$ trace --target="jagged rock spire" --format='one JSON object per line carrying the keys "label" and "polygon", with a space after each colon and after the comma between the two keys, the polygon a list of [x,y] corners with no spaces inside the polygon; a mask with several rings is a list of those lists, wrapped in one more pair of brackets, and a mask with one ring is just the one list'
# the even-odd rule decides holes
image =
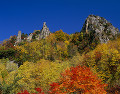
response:
{"label": "jagged rock spire", "polygon": [[[36,38],[37,40],[46,38],[51,32],[50,31],[46,24],[46,21],[45,23],[44,21],[43,26],[41,30],[36,30],[32,33],[26,38],[27,40],[27,41],[31,42],[32,38],[33,40],[33,35],[36,34],[35,36],[35,40]],[[21,31],[19,31],[18,34],[17,39],[15,43],[16,44],[21,42],[22,41],[21,38]]]}
{"label": "jagged rock spire", "polygon": [[21,31],[18,31],[18,34],[15,44],[21,42]]}
{"label": "jagged rock spire", "polygon": [[46,22],[44,22],[43,25],[43,27],[39,35],[39,39],[43,39],[49,35],[50,33],[49,29],[46,24]]}

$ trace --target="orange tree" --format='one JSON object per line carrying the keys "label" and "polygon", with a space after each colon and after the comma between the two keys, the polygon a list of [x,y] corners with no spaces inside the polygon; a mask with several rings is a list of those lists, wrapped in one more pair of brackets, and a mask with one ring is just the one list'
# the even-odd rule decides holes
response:
{"label": "orange tree", "polygon": [[101,80],[101,79],[98,78],[90,69],[90,68],[83,66],[83,67],[79,65],[79,66],[69,68],[71,69],[64,70],[66,71],[62,73],[62,77],[59,82],[50,84],[51,87],[49,93],[52,94],[62,94],[73,93],[82,94],[80,93],[85,94],[106,94],[106,91],[104,89],[105,86],[106,88],[107,84],[103,84]]}

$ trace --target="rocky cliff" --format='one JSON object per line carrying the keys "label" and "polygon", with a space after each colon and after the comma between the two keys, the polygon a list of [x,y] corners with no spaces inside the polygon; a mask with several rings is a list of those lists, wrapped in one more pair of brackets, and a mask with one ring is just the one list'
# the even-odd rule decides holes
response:
{"label": "rocky cliff", "polygon": [[89,15],[86,19],[82,29],[81,32],[83,32],[83,34],[90,34],[92,32],[94,34],[94,38],[97,38],[95,37],[99,38],[100,43],[106,43],[108,40],[115,39],[119,31],[117,28],[116,28],[109,22],[104,18],[99,16],[91,15]]}
{"label": "rocky cliff", "polygon": [[50,33],[49,29],[46,24],[46,22],[44,22],[43,25],[43,27],[39,35],[39,39],[43,39],[49,35]]}
{"label": "rocky cliff", "polygon": [[41,30],[36,30],[32,33],[30,33],[30,35],[26,37],[25,36],[22,40],[21,35],[21,31],[18,32],[18,34],[15,44],[17,44],[23,41],[24,40],[29,41],[29,42],[33,39],[38,40],[46,38],[51,32],[50,31],[46,24],[46,21],[45,23],[44,21],[43,26]]}

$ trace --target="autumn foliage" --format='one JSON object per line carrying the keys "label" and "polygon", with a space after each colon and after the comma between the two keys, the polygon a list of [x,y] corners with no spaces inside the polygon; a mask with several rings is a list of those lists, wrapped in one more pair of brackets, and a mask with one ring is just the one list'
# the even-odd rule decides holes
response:
{"label": "autumn foliage", "polygon": [[64,70],[66,71],[62,73],[62,77],[59,82],[55,83],[55,82],[50,85],[51,87],[49,93],[52,94],[60,94],[73,93],[82,94],[80,93],[85,94],[106,94],[106,91],[104,89],[105,86],[106,88],[107,84],[102,84],[101,80],[94,74],[91,72],[90,68],[83,66],[83,67],[79,65],[80,66],[74,67],[69,68],[71,69]]}
{"label": "autumn foliage", "polygon": [[[32,39],[34,39],[30,42],[26,41],[22,41],[21,43],[15,45],[16,36],[11,37],[10,39],[3,42],[4,43],[0,45],[0,89],[2,93],[3,94],[45,94],[81,94],[106,94],[106,92],[109,94],[120,94],[120,42],[120,38],[117,39],[112,41],[108,41],[107,43],[98,44],[99,42],[98,40],[92,37],[92,33],[94,36],[94,32],[89,34],[83,34],[82,32],[69,35],[65,33],[61,30],[54,32],[53,34],[52,32],[49,36],[44,39],[39,40],[35,40],[36,34],[32,34],[35,35]],[[26,39],[27,35],[23,34],[22,35],[22,39]],[[42,87],[43,91],[39,88],[36,87]],[[62,73],[61,75],[59,74]]]}
{"label": "autumn foliage", "polygon": [[[36,93],[30,93],[33,94],[44,94],[44,91],[43,93],[41,88],[36,88],[34,89],[38,92]],[[31,94],[26,90],[22,91],[20,92],[22,93],[16,93],[19,94]]]}

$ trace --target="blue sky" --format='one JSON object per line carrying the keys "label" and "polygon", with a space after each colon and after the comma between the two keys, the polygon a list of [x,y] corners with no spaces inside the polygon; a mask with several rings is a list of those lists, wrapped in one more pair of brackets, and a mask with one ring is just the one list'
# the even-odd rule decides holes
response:
{"label": "blue sky", "polygon": [[80,31],[84,23],[84,22],[88,15],[92,14],[97,15],[103,17],[109,21],[116,27],[119,29],[120,29],[120,1],[118,0],[0,0],[0,41],[2,41],[6,39],[9,39],[10,36],[17,35],[18,31],[21,30],[23,34],[24,33],[28,33],[27,34],[31,33],[35,30],[39,30],[42,28],[43,22],[46,22],[51,32],[54,32],[61,29],[65,32],[69,34],[73,33],[78,32]]}

